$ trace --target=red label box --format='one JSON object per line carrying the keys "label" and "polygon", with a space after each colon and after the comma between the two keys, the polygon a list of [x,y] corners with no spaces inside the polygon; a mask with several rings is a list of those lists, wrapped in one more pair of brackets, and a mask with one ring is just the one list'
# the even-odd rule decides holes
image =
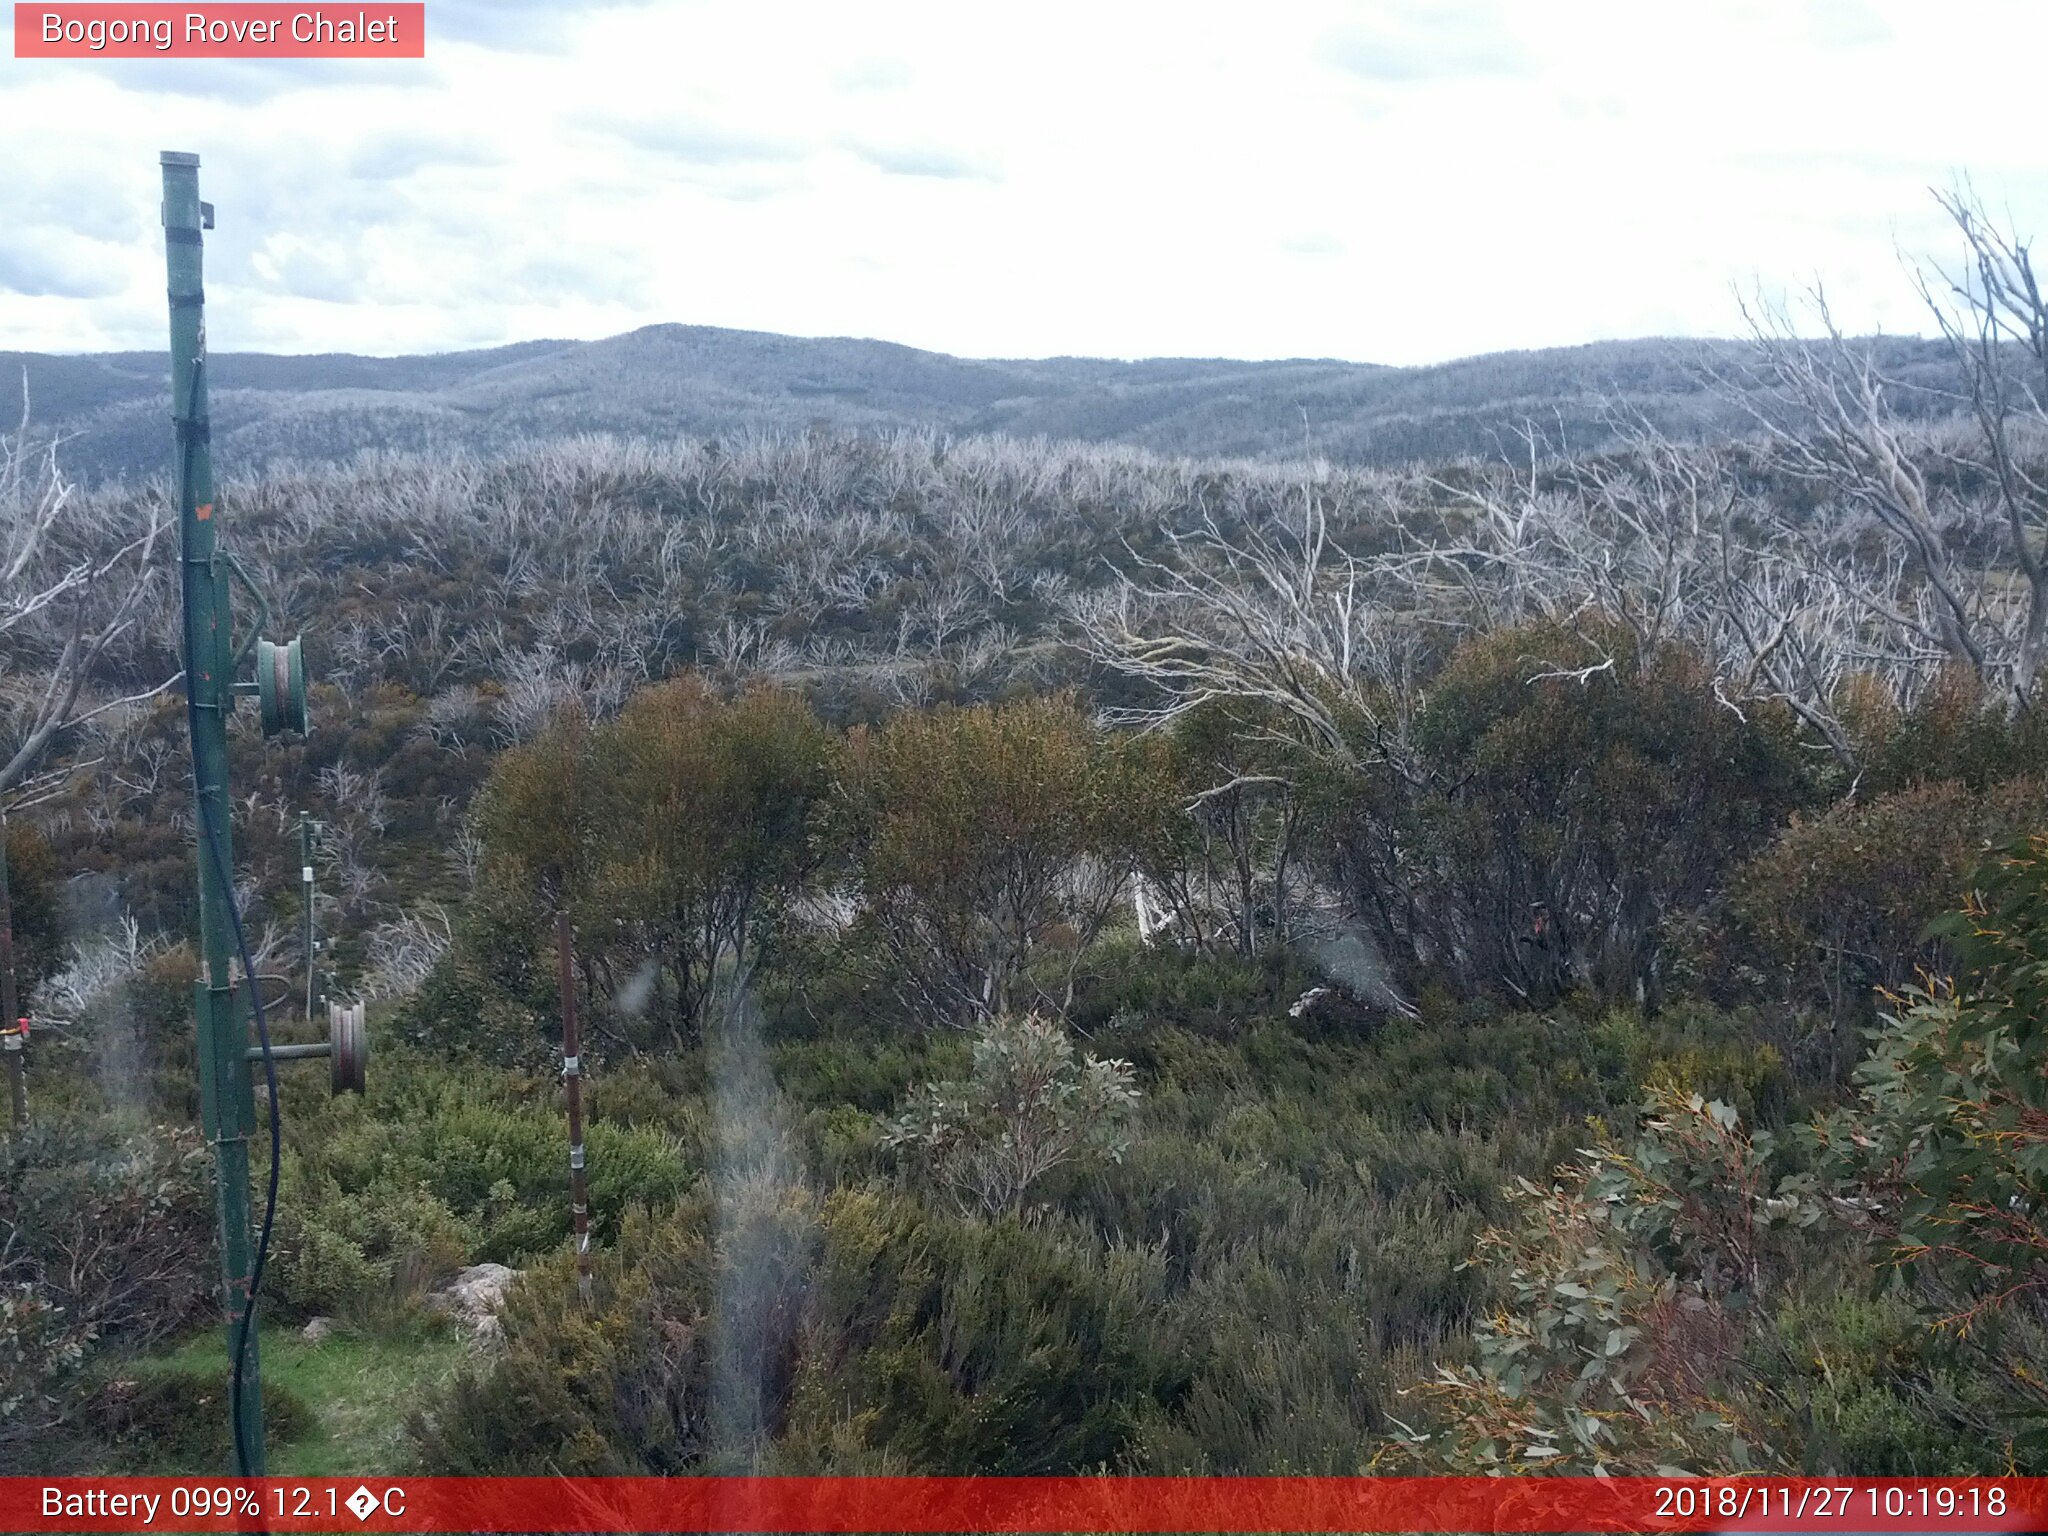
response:
{"label": "red label box", "polygon": [[2048,1478],[1967,1478],[1215,1477],[834,1477],[218,1479],[214,1478],[0,1478],[0,1530],[37,1533],[246,1531],[476,1533],[859,1533],[1040,1533],[1324,1533],[1689,1533],[1935,1533],[1974,1536],[2048,1530]]}
{"label": "red label box", "polygon": [[357,0],[356,4],[298,5],[265,3],[159,4],[33,4],[14,4],[14,51],[17,58],[386,58],[423,58],[425,54],[425,4]]}

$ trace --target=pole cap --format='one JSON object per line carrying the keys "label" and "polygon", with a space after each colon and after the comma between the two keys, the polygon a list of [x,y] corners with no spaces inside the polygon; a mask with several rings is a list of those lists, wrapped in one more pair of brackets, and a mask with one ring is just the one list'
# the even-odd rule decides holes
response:
{"label": "pole cap", "polygon": [[198,167],[200,163],[200,155],[188,152],[164,151],[160,153],[160,165],[167,167]]}

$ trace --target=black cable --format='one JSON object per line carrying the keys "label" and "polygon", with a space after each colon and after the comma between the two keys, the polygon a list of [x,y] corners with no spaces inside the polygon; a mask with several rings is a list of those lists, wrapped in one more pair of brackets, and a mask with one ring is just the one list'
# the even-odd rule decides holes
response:
{"label": "black cable", "polygon": [[[200,840],[209,855],[248,985],[265,1070],[270,1138],[270,1162],[264,1214],[248,1285],[248,1294],[231,1344],[230,1411],[238,1476],[252,1477],[251,1454],[244,1435],[242,1410],[249,1329],[254,1319],[272,1234],[281,1174],[281,1124],[273,1050],[256,977],[217,828],[198,780],[196,753],[199,719],[194,692],[195,671],[189,621],[184,628],[183,654],[188,723],[195,754],[195,822]],[[192,500],[192,433],[181,433],[180,518]],[[194,359],[192,399],[197,397],[204,361]]]}

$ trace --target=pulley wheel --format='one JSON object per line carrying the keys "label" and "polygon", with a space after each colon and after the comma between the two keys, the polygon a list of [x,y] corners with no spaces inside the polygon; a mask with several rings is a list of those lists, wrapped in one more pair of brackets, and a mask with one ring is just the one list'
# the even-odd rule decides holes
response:
{"label": "pulley wheel", "polygon": [[301,639],[296,637],[282,646],[262,639],[257,642],[255,664],[262,729],[267,737],[290,731],[306,734],[309,729],[307,691]]}
{"label": "pulley wheel", "polygon": [[365,1088],[367,1059],[369,1047],[366,1025],[366,1006],[361,1003],[350,1005],[329,1003],[329,1029],[331,1092],[336,1097],[348,1092],[363,1093]]}

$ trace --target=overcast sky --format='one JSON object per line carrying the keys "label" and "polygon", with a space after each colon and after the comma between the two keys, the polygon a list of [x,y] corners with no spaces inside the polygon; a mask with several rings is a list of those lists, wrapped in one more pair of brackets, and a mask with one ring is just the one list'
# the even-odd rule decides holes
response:
{"label": "overcast sky", "polygon": [[1263,6],[1114,0],[1023,5],[667,0],[615,7],[548,0],[429,0],[426,60],[279,65],[174,58],[80,63],[0,59],[0,349],[83,351],[165,345],[157,150],[197,150],[219,225],[208,246],[209,327],[215,348],[396,353],[606,334],[663,321],[886,339],[969,356],[1323,356],[1402,364],[1603,338],[1735,331],[1735,286],[1781,290],[1824,278],[1841,321],[1855,329],[1922,329],[1898,253],[1948,255],[1953,245],[1926,190],[1964,174],[2024,231],[2048,232],[2048,135],[2041,132],[2040,61],[2048,52],[2048,5],[2034,0],[1693,0],[1272,0]]}

